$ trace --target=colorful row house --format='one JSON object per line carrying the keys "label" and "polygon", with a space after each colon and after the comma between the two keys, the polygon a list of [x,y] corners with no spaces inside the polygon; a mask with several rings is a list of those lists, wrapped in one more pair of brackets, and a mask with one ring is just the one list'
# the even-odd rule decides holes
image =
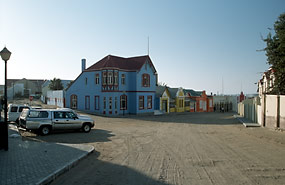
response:
{"label": "colorful row house", "polygon": [[156,87],[155,104],[155,110],[160,110],[165,113],[169,113],[170,111],[170,93],[167,87],[163,86],[158,86]]}
{"label": "colorful row house", "polygon": [[82,72],[66,91],[66,107],[100,114],[109,115],[135,114],[148,113],[154,113],[154,103],[157,80],[157,72],[149,56],[142,56],[126,58],[116,56],[108,55],[85,70],[86,60],[82,58]]}
{"label": "colorful row house", "polygon": [[173,112],[212,112],[214,111],[213,102],[213,96],[207,96],[205,91],[195,91],[190,89],[176,88],[172,88],[160,86],[159,85],[156,89],[156,106],[155,108],[162,111],[166,113]]}
{"label": "colorful row house", "polygon": [[206,95],[206,91],[200,91],[188,90],[186,89],[185,91],[187,95],[190,99],[195,101],[194,111],[192,110],[194,109],[189,110],[192,112],[212,112],[214,111],[213,100],[213,96],[210,96]]}

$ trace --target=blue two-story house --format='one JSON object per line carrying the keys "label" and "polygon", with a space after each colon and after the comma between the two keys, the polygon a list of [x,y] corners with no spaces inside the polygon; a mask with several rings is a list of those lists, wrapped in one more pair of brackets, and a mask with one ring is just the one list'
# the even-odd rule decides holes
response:
{"label": "blue two-story house", "polygon": [[82,72],[75,80],[72,84],[66,91],[66,107],[74,109],[81,110],[108,115],[131,114],[150,113],[154,112],[154,103],[157,80],[157,72],[149,56],[142,56],[126,58],[116,56],[108,55],[85,70],[85,59],[82,59]]}

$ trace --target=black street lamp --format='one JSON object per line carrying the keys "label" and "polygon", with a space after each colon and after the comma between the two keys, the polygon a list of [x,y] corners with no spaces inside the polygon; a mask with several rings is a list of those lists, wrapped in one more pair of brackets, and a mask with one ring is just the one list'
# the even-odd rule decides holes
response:
{"label": "black street lamp", "polygon": [[3,141],[0,141],[1,142],[3,142],[3,146],[4,150],[8,151],[8,129],[7,112],[7,61],[10,59],[11,53],[5,46],[4,48],[0,53],[2,60],[6,61],[5,62],[5,77],[4,94],[4,123],[2,121],[3,127],[2,126],[3,132],[3,138],[0,139]]}

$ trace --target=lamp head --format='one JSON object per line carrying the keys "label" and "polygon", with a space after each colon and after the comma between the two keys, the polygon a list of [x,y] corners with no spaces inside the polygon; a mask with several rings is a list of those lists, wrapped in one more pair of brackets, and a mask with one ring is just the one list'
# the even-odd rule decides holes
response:
{"label": "lamp head", "polygon": [[0,53],[2,60],[7,61],[10,59],[11,53],[5,46],[4,48]]}

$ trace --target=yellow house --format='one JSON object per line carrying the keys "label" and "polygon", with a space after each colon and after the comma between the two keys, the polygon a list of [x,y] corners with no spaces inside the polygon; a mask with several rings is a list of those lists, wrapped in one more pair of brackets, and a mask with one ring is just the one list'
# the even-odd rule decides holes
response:
{"label": "yellow house", "polygon": [[170,112],[169,107],[170,98],[170,94],[168,90],[168,88],[165,88],[164,94],[163,92],[161,99],[160,100],[160,107],[163,112],[168,113]]}
{"label": "yellow house", "polygon": [[184,112],[185,103],[185,99],[184,92],[182,88],[179,88],[176,94],[176,112]]}
{"label": "yellow house", "polygon": [[170,112],[184,112],[185,110],[185,97],[184,93],[183,88],[168,88],[168,90],[170,94]]}

